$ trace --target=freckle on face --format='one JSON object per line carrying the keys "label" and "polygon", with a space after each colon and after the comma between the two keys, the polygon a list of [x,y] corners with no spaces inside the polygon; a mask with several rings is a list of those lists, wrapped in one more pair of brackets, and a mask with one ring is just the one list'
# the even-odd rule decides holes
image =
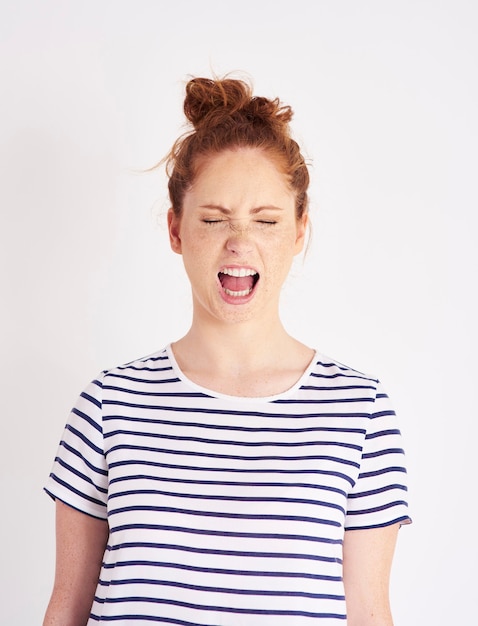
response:
{"label": "freckle on face", "polygon": [[[180,224],[181,250],[193,292],[195,310],[199,308],[219,316],[238,314],[238,309],[254,310],[256,315],[261,310],[277,308],[281,288],[289,270],[294,254],[299,251],[301,240],[295,213],[295,197],[288,187],[286,178],[273,162],[257,150],[248,149],[221,153],[207,162],[202,168],[191,189],[185,196]],[[253,268],[259,276],[251,298],[242,302],[238,299],[234,301],[238,306],[233,306],[221,293],[222,285],[218,277],[221,268],[229,266]],[[232,228],[223,225],[208,225],[204,223],[204,213],[232,219],[242,227]],[[275,224],[267,226],[259,221],[273,214]],[[274,207],[260,213],[261,207]]]}

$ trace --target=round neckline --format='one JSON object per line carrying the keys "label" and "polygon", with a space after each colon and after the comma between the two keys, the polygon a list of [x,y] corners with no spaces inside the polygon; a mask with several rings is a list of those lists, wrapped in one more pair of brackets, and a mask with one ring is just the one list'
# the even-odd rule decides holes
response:
{"label": "round neckline", "polygon": [[191,380],[181,369],[175,357],[171,344],[170,342],[165,348],[166,353],[176,374],[181,381],[198,391],[208,396],[220,399],[225,399],[236,402],[271,402],[290,397],[296,390],[300,388],[308,377],[316,362],[318,352],[314,348],[312,358],[302,374],[296,382],[291,387],[280,393],[268,396],[242,396],[225,394],[205,387]]}

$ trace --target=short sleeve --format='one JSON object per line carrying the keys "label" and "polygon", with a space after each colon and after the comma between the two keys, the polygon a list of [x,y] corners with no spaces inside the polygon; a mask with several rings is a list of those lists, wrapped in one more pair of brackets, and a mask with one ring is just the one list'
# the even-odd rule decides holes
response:
{"label": "short sleeve", "polygon": [[88,384],[87,388],[82,392],[70,414],[60,442],[51,473],[45,486],[45,490],[52,498],[57,499],[80,511],[100,519],[107,519],[107,493],[108,475],[104,451],[102,421],[102,376]]}
{"label": "short sleeve", "polygon": [[348,496],[345,530],[373,528],[386,526],[395,523],[407,524],[411,521],[408,514],[407,485],[407,478],[402,438],[398,425],[398,420],[389,398],[380,383],[378,384],[373,410],[368,419],[368,425],[363,447],[359,475],[356,482]]}

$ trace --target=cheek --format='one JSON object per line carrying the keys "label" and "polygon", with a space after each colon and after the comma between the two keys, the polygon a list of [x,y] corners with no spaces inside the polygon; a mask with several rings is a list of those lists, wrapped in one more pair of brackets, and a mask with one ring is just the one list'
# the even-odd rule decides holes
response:
{"label": "cheek", "polygon": [[289,254],[293,254],[297,239],[297,233],[291,229],[284,229],[282,230],[278,230],[274,233],[268,233],[268,236],[264,238],[269,247],[282,250],[282,257],[287,258]]}
{"label": "cheek", "polygon": [[196,230],[193,232],[184,231],[182,241],[182,250],[183,262],[187,273],[190,278],[197,276],[206,275],[206,271],[210,271],[212,262],[216,255],[218,244],[214,237],[209,234]]}
{"label": "cheek", "polygon": [[266,267],[271,275],[274,275],[276,280],[283,282],[287,276],[291,267],[295,253],[295,238],[289,233],[280,238],[276,238],[268,242],[264,242],[264,251]]}
{"label": "cheek", "polygon": [[182,233],[182,239],[183,247],[189,254],[204,255],[210,248],[213,243],[213,238],[210,233],[200,228],[190,229],[185,228]]}

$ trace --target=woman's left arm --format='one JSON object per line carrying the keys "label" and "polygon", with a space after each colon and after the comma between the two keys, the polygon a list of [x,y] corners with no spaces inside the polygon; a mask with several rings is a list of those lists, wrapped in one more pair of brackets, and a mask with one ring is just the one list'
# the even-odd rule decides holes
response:
{"label": "woman's left arm", "polygon": [[393,626],[389,600],[389,586],[391,566],[398,532],[400,525],[399,523],[379,528],[351,530],[345,532],[343,554],[344,582],[348,617],[347,622],[348,626]]}

